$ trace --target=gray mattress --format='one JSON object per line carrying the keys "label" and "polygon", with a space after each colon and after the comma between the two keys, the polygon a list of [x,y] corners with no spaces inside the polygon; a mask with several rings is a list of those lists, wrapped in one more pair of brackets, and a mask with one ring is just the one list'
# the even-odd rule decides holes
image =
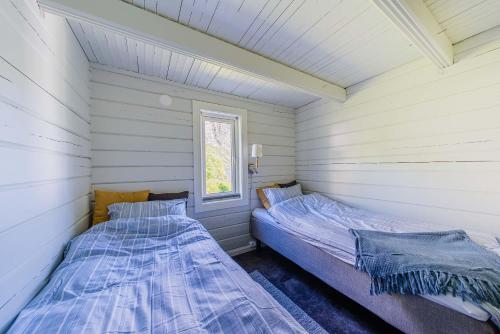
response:
{"label": "gray mattress", "polygon": [[480,321],[436,303],[418,296],[404,295],[385,295],[373,296],[369,294],[370,280],[367,274],[356,270],[353,266],[341,260],[319,248],[282,229],[278,228],[275,221],[258,214],[253,217],[251,225],[251,232],[254,237],[314,275],[332,287],[365,307],[395,327],[407,333],[498,333],[496,327],[489,321]]}

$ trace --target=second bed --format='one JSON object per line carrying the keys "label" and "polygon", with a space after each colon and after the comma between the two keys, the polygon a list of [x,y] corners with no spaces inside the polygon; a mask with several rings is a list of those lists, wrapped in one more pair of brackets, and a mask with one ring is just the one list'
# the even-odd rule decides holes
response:
{"label": "second bed", "polygon": [[[430,296],[388,295],[371,296],[369,292],[370,280],[367,274],[354,270],[355,254],[355,246],[354,237],[348,232],[351,228],[375,230],[390,232],[415,232],[424,230],[433,231],[437,229],[432,226],[424,226],[420,223],[412,222],[351,207],[318,194],[313,194],[291,199],[267,210],[259,208],[254,210],[251,228],[253,236],[347,296],[364,306],[391,324],[407,333],[496,333],[496,328],[489,320],[489,314],[478,306],[451,296]],[[491,236],[475,233],[472,238],[490,250],[499,253],[498,242]]]}

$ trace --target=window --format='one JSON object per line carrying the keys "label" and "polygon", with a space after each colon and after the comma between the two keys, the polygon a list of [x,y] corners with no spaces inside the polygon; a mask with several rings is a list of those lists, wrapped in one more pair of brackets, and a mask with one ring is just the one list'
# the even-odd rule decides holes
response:
{"label": "window", "polygon": [[202,169],[203,177],[202,181],[203,199],[212,199],[236,196],[239,194],[237,183],[237,164],[235,160],[237,153],[237,149],[236,144],[238,136],[235,125],[237,121],[235,118],[229,115],[223,115],[213,114],[209,112],[202,112],[202,150],[203,162]]}
{"label": "window", "polygon": [[195,161],[194,179],[195,183],[195,211],[200,212],[237,206],[242,206],[248,204],[247,144],[246,137],[246,110],[202,102],[193,101],[193,146]]}

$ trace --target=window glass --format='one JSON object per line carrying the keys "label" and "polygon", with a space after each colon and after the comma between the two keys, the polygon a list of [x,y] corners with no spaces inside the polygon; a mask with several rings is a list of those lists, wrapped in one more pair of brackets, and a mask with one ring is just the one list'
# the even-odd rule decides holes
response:
{"label": "window glass", "polygon": [[205,117],[203,118],[204,164],[204,196],[210,196],[220,194],[230,194],[235,192],[235,179],[236,169],[234,158],[235,154],[234,145],[235,144],[234,131],[235,121],[232,119]]}

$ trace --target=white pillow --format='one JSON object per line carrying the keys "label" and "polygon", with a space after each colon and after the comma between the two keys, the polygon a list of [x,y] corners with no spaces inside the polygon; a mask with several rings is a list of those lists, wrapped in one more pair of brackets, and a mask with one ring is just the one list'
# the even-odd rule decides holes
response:
{"label": "white pillow", "polygon": [[271,206],[275,205],[286,200],[303,195],[300,183],[290,187],[284,188],[263,188],[264,193],[268,200]]}
{"label": "white pillow", "polygon": [[121,218],[132,218],[155,217],[171,215],[177,215],[186,216],[186,201],[182,199],[178,200],[154,201],[127,203],[129,202],[120,203],[116,203],[108,206],[108,213],[111,220]]}

